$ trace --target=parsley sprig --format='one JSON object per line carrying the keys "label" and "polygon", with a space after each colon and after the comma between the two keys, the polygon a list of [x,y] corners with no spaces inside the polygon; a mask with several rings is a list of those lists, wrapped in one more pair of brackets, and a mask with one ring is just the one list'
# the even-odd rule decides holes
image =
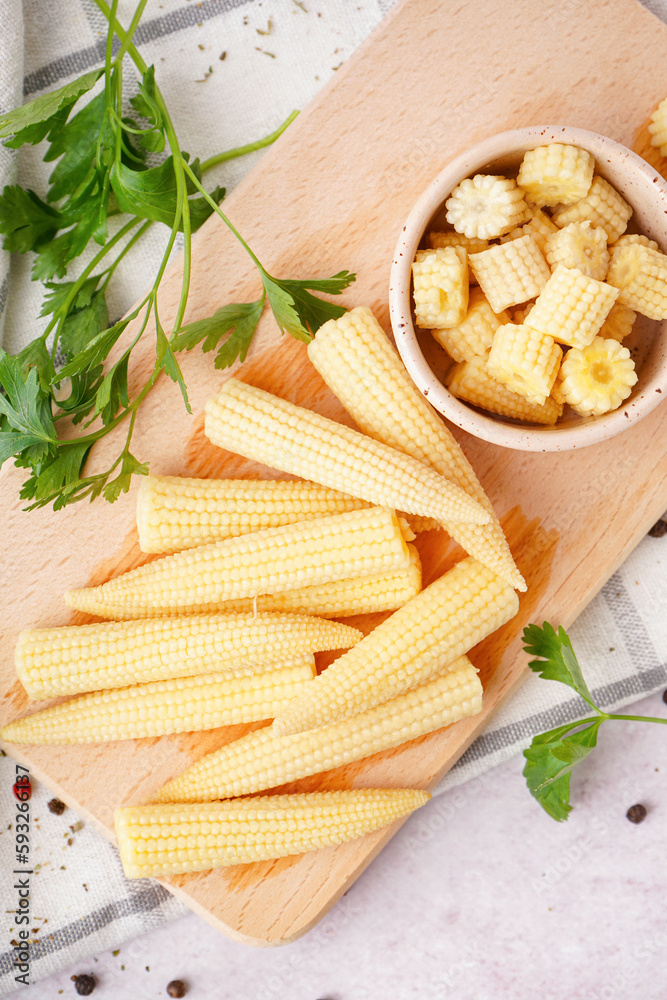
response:
{"label": "parsley sprig", "polygon": [[[101,494],[111,502],[129,488],[133,475],[148,473],[148,465],[132,454],[131,445],[137,412],[162,372],[180,386],[186,408],[190,411],[187,389],[176,355],[201,344],[204,351],[216,350],[215,367],[223,368],[245,358],[267,299],[280,329],[307,343],[324,321],[341,316],[345,309],[311,293],[340,294],[356,277],[346,270],[326,279],[301,280],[281,279],[269,274],[220,207],[225,189],[205,190],[202,175],[217,164],[271,144],[295,118],[295,111],[271,136],[199,162],[182,149],[152,66],[147,66],[132,41],[148,0],[139,1],[127,31],[116,19],[117,1],[94,0],[108,21],[105,65],[0,117],[0,136],[10,148],[46,141],[45,161],[54,163],[45,198],[16,184],[5,187],[0,197],[0,231],[7,251],[34,254],[32,279],[42,281],[45,291],[41,315],[48,318],[43,333],[15,356],[0,350],[0,463],[13,455],[16,465],[29,471],[20,496],[31,502],[27,509],[52,504],[54,509]],[[191,270],[191,236],[214,211],[219,215],[251,257],[261,277],[261,296],[252,302],[228,304],[208,318],[184,325]],[[110,323],[105,293],[120,262],[155,223],[169,227],[169,239],[152,287],[129,315]],[[168,331],[159,317],[158,292],[178,234],[183,233],[183,276],[176,316]],[[123,448],[106,470],[86,476],[84,466],[95,443],[123,422],[128,427]],[[154,336],[156,360],[143,386],[131,392],[131,355],[141,337]],[[123,64],[126,54],[139,70],[138,92],[128,101],[133,114],[125,114]],[[100,247],[75,279],[67,279],[68,268],[86,249]],[[80,108],[75,107],[103,79],[103,88]],[[157,166],[148,165],[148,154],[166,154]],[[119,343],[123,349],[110,365],[109,354]],[[136,333],[122,337],[136,319]]]}
{"label": "parsley sprig", "polygon": [[586,758],[595,749],[599,728],[605,721],[620,720],[667,724],[667,719],[621,714],[606,713],[596,705],[584,678],[567,632],[560,626],[557,631],[547,621],[541,628],[535,624],[528,625],[523,632],[524,651],[539,658],[529,661],[529,667],[543,678],[558,681],[572,688],[594,711],[594,715],[563,725],[534,737],[530,747],[523,752],[527,762],[523,772],[530,792],[553,819],[560,821],[566,820],[572,807],[570,803],[570,775],[574,767]]}

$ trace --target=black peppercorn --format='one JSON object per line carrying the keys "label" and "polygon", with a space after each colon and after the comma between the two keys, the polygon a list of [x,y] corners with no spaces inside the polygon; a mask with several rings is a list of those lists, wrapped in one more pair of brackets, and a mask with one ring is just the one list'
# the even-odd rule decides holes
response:
{"label": "black peppercorn", "polygon": [[641,823],[645,818],[647,814],[646,808],[641,804],[635,804],[629,808],[626,814],[628,820],[636,824]]}
{"label": "black peppercorn", "polygon": [[77,994],[83,996],[89,996],[95,990],[96,981],[92,975],[82,974],[72,976],[71,979],[74,983]]}
{"label": "black peppercorn", "polygon": [[48,803],[48,808],[51,813],[58,815],[62,815],[66,808],[66,804],[57,798],[52,798]]}
{"label": "black peppercorn", "polygon": [[186,992],[186,985],[180,980],[172,980],[167,986],[166,991],[169,997],[176,998],[181,998],[185,996]]}
{"label": "black peppercorn", "polygon": [[663,693],[662,699],[665,704],[667,704],[667,691],[666,689]]}
{"label": "black peppercorn", "polygon": [[660,519],[651,528],[648,533],[652,537],[663,537],[667,532],[667,520]]}

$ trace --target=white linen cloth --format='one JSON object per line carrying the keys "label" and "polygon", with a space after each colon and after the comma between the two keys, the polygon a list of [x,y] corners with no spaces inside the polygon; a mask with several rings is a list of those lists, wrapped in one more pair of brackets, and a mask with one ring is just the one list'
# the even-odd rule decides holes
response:
{"label": "white linen cloth", "polygon": [[[148,6],[136,37],[147,63],[154,63],[183,146],[203,158],[270,133],[295,107],[303,108],[390,8],[394,0],[319,0],[201,0],[163,0]],[[31,982],[95,952],[114,947],[185,911],[184,906],[153,880],[125,880],[116,849],[69,810],[59,816],[47,810],[51,792],[35,785],[32,801],[32,909]],[[598,705],[613,709],[667,685],[667,581],[667,536],[646,538],[571,628],[570,633]],[[102,63],[106,23],[91,0],[0,0],[0,110],[7,110]],[[535,733],[581,715],[581,702],[566,688],[531,677],[502,709],[437,789],[437,794],[476,775],[525,748]],[[13,354],[42,330],[40,285],[30,281],[30,260],[0,252],[0,343]],[[10,876],[14,868],[13,800],[14,761],[0,758],[0,876],[0,996],[16,989],[13,948],[16,895]],[[110,315],[122,315],[151,281],[167,236],[156,226],[119,270],[110,302]],[[40,147],[22,149],[19,154],[0,146],[0,188],[16,180],[43,193],[51,165],[42,163]],[[218,167],[206,179],[232,188],[262,153]],[[646,0],[651,10],[667,21],[667,0]],[[134,4],[121,0],[118,16],[127,24]]]}

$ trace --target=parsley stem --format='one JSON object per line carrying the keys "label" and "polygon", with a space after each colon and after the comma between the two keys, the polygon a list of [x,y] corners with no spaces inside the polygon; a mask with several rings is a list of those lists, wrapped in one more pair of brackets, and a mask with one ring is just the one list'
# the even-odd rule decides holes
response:
{"label": "parsley stem", "polygon": [[642,716],[619,714],[611,714],[606,717],[613,720],[631,721],[648,722],[660,724],[667,724],[667,718],[646,717]]}
{"label": "parsley stem", "polygon": [[222,211],[211,196],[207,192],[189,166],[183,159],[183,167],[193,183],[213,209],[219,216],[239,241],[258,268],[263,274],[267,273],[265,269],[257,257],[228,217]]}
{"label": "parsley stem", "polygon": [[[121,43],[119,51],[116,56],[116,63],[120,64],[132,41],[148,0],[140,0],[135,11],[124,39],[119,36]],[[113,22],[115,22],[115,12],[116,3],[114,3],[114,8],[111,13]]]}
{"label": "parsley stem", "polygon": [[[104,280],[103,287],[107,285],[115,270],[123,258],[146,232],[152,224],[152,220],[145,220],[139,229],[133,235],[126,245],[112,262],[100,274],[106,276]],[[138,216],[133,219],[135,225],[140,220]]]}
{"label": "parsley stem", "polygon": [[263,138],[247,144],[243,145],[213,156],[201,163],[201,169],[202,173],[219,164],[247,154],[266,147],[270,145],[278,139],[299,114],[299,110],[293,110],[281,125],[275,130]]}

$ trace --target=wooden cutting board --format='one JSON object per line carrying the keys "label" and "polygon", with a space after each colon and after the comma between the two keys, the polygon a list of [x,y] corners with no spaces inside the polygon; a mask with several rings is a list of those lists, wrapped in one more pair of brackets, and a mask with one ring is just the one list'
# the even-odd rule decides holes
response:
{"label": "wooden cutting board", "polygon": [[[387,326],[387,289],[392,254],[401,225],[416,197],[447,161],[484,136],[512,127],[559,122],[598,131],[647,154],[646,118],[667,91],[667,29],[633,0],[611,0],[602,10],[581,0],[479,0],[474,4],[444,4],[438,0],[409,0],[399,5],[227,200],[227,211],[271,273],[288,277],[325,276],[347,267],[359,275],[344,302],[370,305]],[[484,714],[400,748],[290,787],[432,786],[454,763],[525,674],[519,636],[528,620],[570,624],[667,506],[667,407],[662,405],[634,429],[605,444],[567,454],[527,454],[501,449],[457,433],[500,515],[518,563],[530,584],[517,617],[472,653],[485,685]],[[100,501],[60,511],[22,512],[16,499],[21,475],[7,464],[0,475],[0,518],[5,527],[0,605],[4,610],[0,670],[0,722],[22,715],[28,704],[13,670],[13,645],[20,628],[81,622],[63,606],[63,589],[100,582],[140,561],[133,519],[134,493],[111,506]],[[229,935],[256,944],[287,942],[305,932],[336,901],[395,832],[395,827],[355,842],[302,857],[171,879],[165,884],[196,911]],[[142,799],[192,761],[239,734],[238,729],[74,748],[5,748],[104,833],[111,836],[113,807]],[[202,435],[202,407],[223,380],[208,357],[195,352],[183,361],[195,417],[185,415],[178,389],[164,379],[142,409],[133,449],[157,473],[211,476],[258,472],[249,463],[211,447]],[[303,344],[279,336],[268,314],[242,374],[247,380],[349,424],[339,405],[309,365]],[[259,283],[245,255],[215,218],[196,237],[188,319],[208,315],[223,303],[257,297]],[[420,539],[426,582],[440,573],[457,553],[434,531]],[[169,273],[160,311],[165,324],[174,313],[180,278],[178,262]],[[153,366],[148,345],[137,378]]]}

